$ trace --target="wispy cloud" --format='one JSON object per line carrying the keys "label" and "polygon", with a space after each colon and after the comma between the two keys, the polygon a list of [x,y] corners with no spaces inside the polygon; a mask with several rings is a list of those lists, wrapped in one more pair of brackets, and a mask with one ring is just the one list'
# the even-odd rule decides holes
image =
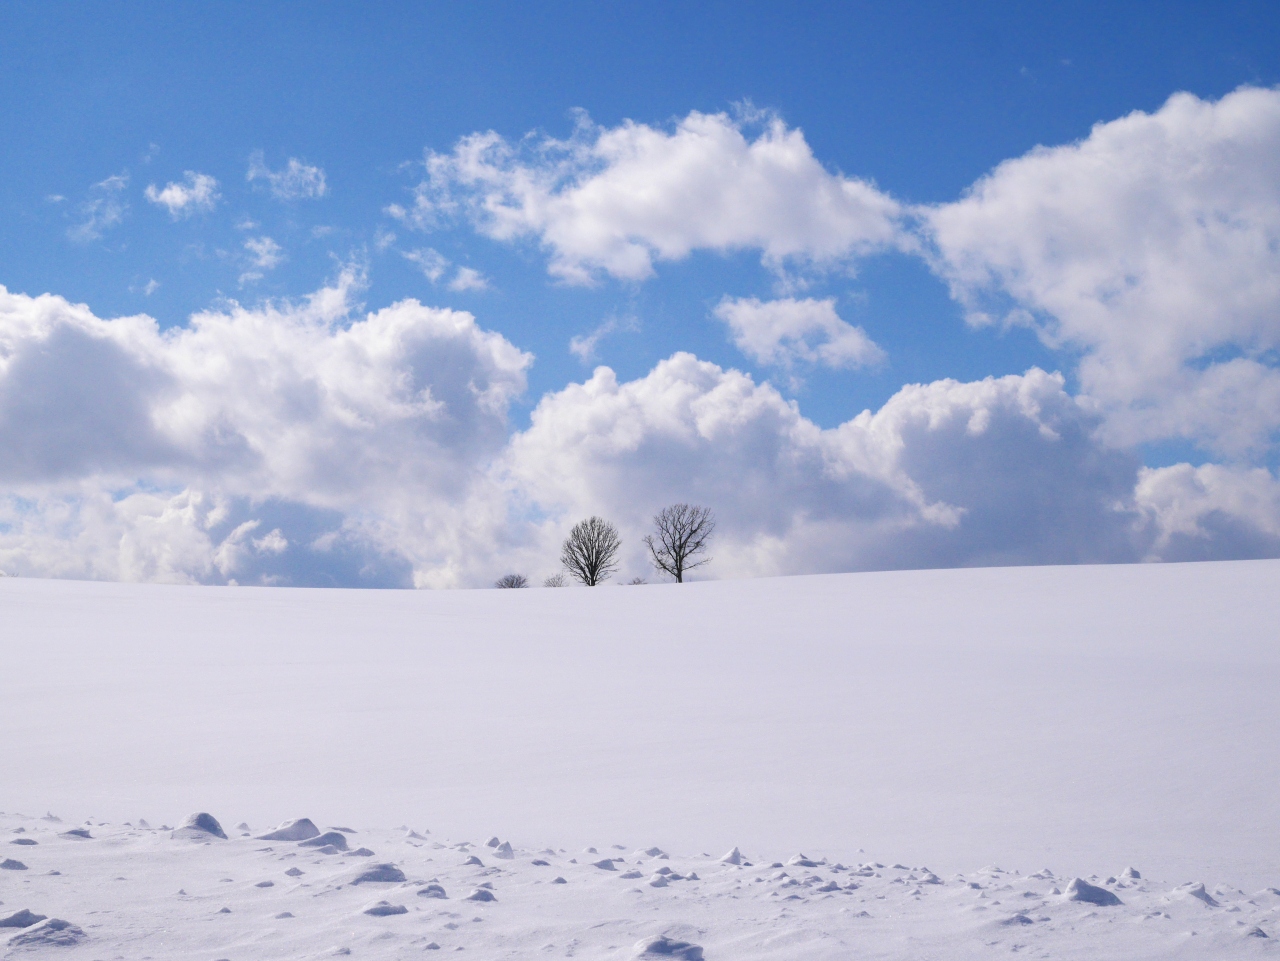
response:
{"label": "wispy cloud", "polygon": [[408,251],[402,251],[402,256],[411,263],[415,264],[427,279],[434,284],[438,282],[448,268],[450,261],[433,248],[420,248]]}
{"label": "wispy cloud", "polygon": [[256,151],[251,156],[246,179],[250,182],[260,181],[266,184],[273,196],[279,200],[313,199],[323,197],[328,191],[325,173],[321,167],[306,164],[296,158],[290,158],[283,169],[274,171],[266,166],[263,151]]}
{"label": "wispy cloud", "polygon": [[214,209],[220,197],[218,181],[212,176],[192,171],[185,171],[183,182],[170,182],[162,189],[153,184],[146,186],[145,195],[150,202],[167,209],[171,217],[175,220],[190,216],[198,212],[208,212]]}
{"label": "wispy cloud", "polygon": [[641,328],[638,318],[631,316],[620,318],[615,316],[607,319],[587,335],[577,335],[571,338],[569,345],[569,351],[584,363],[589,363],[596,359],[596,349],[601,340],[613,333],[621,331],[634,332]]}
{"label": "wispy cloud", "polygon": [[449,290],[456,292],[477,292],[489,289],[489,282],[480,271],[464,266],[459,266],[454,277],[447,285]]}
{"label": "wispy cloud", "polygon": [[269,236],[246,239],[243,246],[249,257],[250,267],[239,275],[239,284],[244,285],[262,279],[266,271],[274,269],[287,259],[282,247]]}
{"label": "wispy cloud", "polygon": [[109,177],[93,186],[89,192],[89,198],[79,207],[80,222],[68,229],[68,238],[78,242],[87,242],[100,239],[106,231],[120,223],[128,209],[128,204],[123,195],[129,181],[129,174],[124,173]]}
{"label": "wispy cloud", "polygon": [[[433,284],[439,283],[452,266],[452,262],[438,251],[433,248],[418,248],[410,251],[400,251],[403,257],[418,267],[426,278]],[[488,279],[479,271],[470,267],[460,266],[454,270],[453,276],[446,285],[449,290],[455,292],[477,292],[489,289],[490,285]],[[394,234],[389,234],[388,245],[396,240]]]}

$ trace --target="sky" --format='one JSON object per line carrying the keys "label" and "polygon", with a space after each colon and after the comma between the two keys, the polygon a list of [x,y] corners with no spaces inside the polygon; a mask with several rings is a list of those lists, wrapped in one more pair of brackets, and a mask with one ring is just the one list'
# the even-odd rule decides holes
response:
{"label": "sky", "polygon": [[1280,370],[1280,11],[1268,3],[1028,4],[261,4],[100,6],[23,2],[7,7],[0,45],[5,145],[0,162],[0,569],[11,575],[218,583],[477,588],[513,571],[540,582],[557,569],[558,545],[576,519],[600,513],[623,531],[622,580],[657,579],[641,544],[654,512],[670,502],[704,503],[719,519],[709,578],[893,568],[1280,556]]}

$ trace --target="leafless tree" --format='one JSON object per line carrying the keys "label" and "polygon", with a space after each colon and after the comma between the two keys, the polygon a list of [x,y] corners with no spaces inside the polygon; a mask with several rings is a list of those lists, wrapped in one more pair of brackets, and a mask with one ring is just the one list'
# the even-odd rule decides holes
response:
{"label": "leafless tree", "polygon": [[512,573],[501,577],[495,584],[495,588],[505,589],[528,588],[528,579],[524,575]]}
{"label": "leafless tree", "polygon": [[706,553],[709,540],[715,529],[715,517],[708,508],[681,503],[664,508],[653,519],[656,531],[644,539],[656,568],[674,577],[677,582],[682,582],[685,573],[710,561]]}
{"label": "leafless tree", "polygon": [[546,577],[543,583],[543,587],[552,588],[557,588],[566,586],[566,578],[564,572],[558,572]]}
{"label": "leafless tree", "polygon": [[616,558],[620,547],[620,539],[616,527],[598,516],[593,516],[574,525],[562,547],[561,562],[570,575],[586,586],[595,586],[610,576],[617,568]]}

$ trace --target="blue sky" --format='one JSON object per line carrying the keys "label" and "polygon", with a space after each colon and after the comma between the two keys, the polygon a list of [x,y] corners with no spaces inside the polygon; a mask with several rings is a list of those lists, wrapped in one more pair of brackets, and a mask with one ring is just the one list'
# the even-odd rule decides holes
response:
{"label": "blue sky", "polygon": [[[1005,161],[1078,142],[1135,111],[1160,119],[1170,96],[1183,90],[1212,105],[1243,86],[1269,92],[1280,79],[1280,12],[1272,4],[734,4],[378,5],[344,4],[84,5],[48,3],[10,6],[0,44],[6,145],[0,189],[0,282],[14,295],[54,294],[104,320],[146,313],[163,329],[182,327],[198,311],[284,310],[356,270],[338,326],[408,298],[473,314],[477,327],[532,355],[502,411],[516,449],[536,406],[608,364],[621,383],[642,383],[663,360],[682,350],[795,401],[806,423],[832,431],[864,410],[879,411],[907,385],[1023,374],[1032,366],[1063,374],[1066,394],[1101,421],[1102,458],[1122,454],[1135,469],[1214,466],[1245,473],[1275,464],[1270,421],[1233,435],[1234,407],[1204,426],[1151,387],[1169,372],[1115,374],[1129,359],[1119,334],[1098,334],[1086,308],[1054,300],[1071,271],[1031,276],[1025,262],[997,283],[1004,253],[945,236],[932,219]],[[748,225],[740,238],[663,255],[651,231],[652,270],[631,275],[576,247],[581,276],[556,275],[557,229],[584,230],[582,223],[544,218],[504,237],[480,214],[486,190],[454,169],[434,187],[438,216],[413,222],[414,191],[428,179],[424,156],[448,157],[467,136],[493,130],[513,152],[495,176],[549,176],[547,140],[573,138],[582,110],[591,120],[579,148],[632,122],[669,138],[694,114],[722,116],[721,130],[757,145],[772,122],[797,137],[832,182],[864,184],[898,208],[895,237],[816,256],[812,244],[783,264],[762,255],[782,221]],[[336,513],[338,527],[378,541],[376,569],[462,570],[441,545],[408,547],[367,533],[392,523],[386,507],[372,520],[342,500],[228,480],[209,464],[187,477],[174,461],[121,464],[117,453],[71,472],[118,503],[137,491],[228,497],[249,520],[259,502]],[[856,362],[815,359],[822,331],[813,327],[788,363],[741,346],[715,312],[723,302],[830,302],[837,318],[879,348]],[[511,538],[532,556],[574,510],[609,507],[603,488],[549,496],[512,482],[511,453],[498,448],[465,469],[493,475],[496,462],[519,491],[501,512],[541,527]],[[1242,335],[1225,315],[1212,335],[1188,332],[1183,373],[1247,357],[1271,370],[1268,302],[1241,309],[1253,325]],[[748,510],[743,507],[740,560],[722,574],[985,561],[961,551],[893,557],[851,540],[822,562],[748,562]],[[1149,543],[1118,554],[1110,547],[1063,555],[1009,544],[993,555],[1013,562],[1148,556]],[[9,532],[20,529],[52,490],[14,487]],[[542,199],[558,200],[609,165],[597,152]],[[1220,553],[1270,551],[1271,526],[1253,513],[1247,551],[1237,535]],[[964,319],[994,302],[1034,320],[975,326]],[[15,545],[7,567],[62,571]],[[420,583],[480,583],[485,572],[419,577]],[[978,257],[993,275],[966,276]],[[924,500],[955,506],[940,489]],[[1193,523],[1196,544],[1214,539]]]}

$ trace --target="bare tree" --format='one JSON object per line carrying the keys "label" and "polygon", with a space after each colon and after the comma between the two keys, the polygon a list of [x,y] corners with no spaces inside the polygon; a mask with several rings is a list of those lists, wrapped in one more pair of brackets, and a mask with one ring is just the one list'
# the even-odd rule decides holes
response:
{"label": "bare tree", "polygon": [[706,553],[709,540],[715,529],[715,517],[708,508],[681,503],[664,508],[653,519],[656,532],[644,538],[654,565],[661,571],[673,576],[677,582],[682,582],[685,573],[712,560]]}
{"label": "bare tree", "polygon": [[564,572],[558,572],[546,577],[543,583],[543,587],[552,588],[557,588],[566,586],[566,578]]}
{"label": "bare tree", "polygon": [[505,589],[528,588],[528,580],[524,575],[512,573],[501,577],[495,584],[495,588]]}
{"label": "bare tree", "polygon": [[617,568],[617,555],[621,544],[617,527],[597,516],[593,516],[574,525],[562,547],[561,562],[570,575],[586,586],[595,586],[610,576]]}

